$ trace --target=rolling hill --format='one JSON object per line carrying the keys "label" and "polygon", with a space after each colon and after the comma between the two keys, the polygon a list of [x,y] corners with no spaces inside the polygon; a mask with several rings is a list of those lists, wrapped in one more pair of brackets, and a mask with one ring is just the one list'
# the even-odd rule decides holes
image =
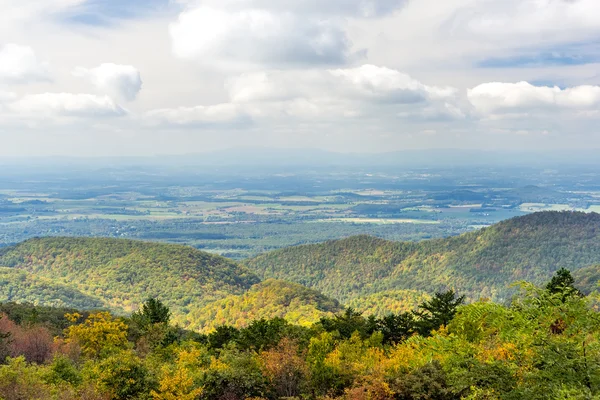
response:
{"label": "rolling hill", "polygon": [[600,215],[569,212],[542,212],[512,219],[481,230],[450,238],[417,242],[393,242],[369,236],[360,236],[314,245],[299,246],[276,251],[247,260],[244,265],[185,246],[103,238],[51,238],[33,239],[14,246],[0,249],[0,301],[13,301],[85,309],[107,308],[118,313],[130,313],[149,297],[159,298],[171,308],[175,322],[187,328],[205,330],[224,323],[240,327],[255,318],[284,317],[293,323],[308,324],[342,309],[340,303],[375,316],[412,309],[435,291],[451,288],[467,295],[471,301],[483,297],[499,301],[507,300],[511,294],[510,284],[521,279],[543,284],[558,268],[565,267],[575,271],[575,277],[585,291],[593,291],[600,275]]}
{"label": "rolling hill", "polygon": [[367,236],[359,236],[321,244],[300,246],[275,251],[247,260],[244,264],[261,277],[287,280],[313,288],[344,303],[350,302],[363,296],[391,290],[408,289],[429,292],[453,288],[473,299],[484,297],[502,301],[510,296],[511,290],[506,288],[513,282],[523,280],[542,283],[562,266],[573,270],[600,263],[600,215],[575,212],[541,212],[511,219],[481,230],[450,238],[411,243],[398,243]]}
{"label": "rolling hill", "polygon": [[116,239],[94,238],[45,238],[30,240],[12,247],[0,249],[0,301],[29,302],[40,305],[65,306],[86,309],[106,308],[119,313],[130,313],[149,297],[159,298],[171,308],[175,322],[187,328],[203,330],[218,325],[215,319],[218,315],[223,322],[239,325],[249,321],[248,314],[267,317],[279,316],[289,318],[291,322],[307,323],[340,310],[339,304],[315,291],[293,283],[269,282],[260,283],[259,278],[244,267],[231,260],[199,251],[191,247]]}
{"label": "rolling hill", "polygon": [[44,238],[29,240],[18,245],[0,250],[0,265],[22,271],[56,285],[67,286],[85,295],[101,299],[106,307],[116,311],[130,312],[138,308],[140,303],[150,296],[163,299],[172,308],[176,321],[186,326],[188,322],[185,317],[189,311],[233,294],[241,294],[260,281],[255,275],[233,261],[185,246],[158,244],[116,239],[92,238]]}
{"label": "rolling hill", "polygon": [[336,313],[343,311],[343,307],[335,300],[330,299],[319,292],[294,283],[274,280],[267,280],[254,286],[248,291],[241,295],[232,295],[220,300],[218,300],[190,313],[189,318],[197,325],[209,330],[220,325],[231,325],[239,328],[243,327],[253,320],[264,318],[282,317],[294,324],[308,326],[316,322],[323,316],[331,317]]}
{"label": "rolling hill", "polygon": [[36,276],[24,271],[11,268],[0,267],[0,300],[8,302],[16,301],[55,307],[71,307],[79,309],[99,309],[106,306],[103,300],[97,297],[85,294],[76,289],[63,284],[57,283],[50,279]]}

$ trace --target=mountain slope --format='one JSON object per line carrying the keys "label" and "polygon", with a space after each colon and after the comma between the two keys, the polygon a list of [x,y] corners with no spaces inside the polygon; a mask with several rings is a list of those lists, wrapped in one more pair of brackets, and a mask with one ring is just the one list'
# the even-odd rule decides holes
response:
{"label": "mountain slope", "polygon": [[575,286],[585,294],[588,295],[593,292],[600,290],[600,265],[593,265],[578,270],[573,273],[573,276],[575,280]]}
{"label": "mountain slope", "polygon": [[574,270],[600,262],[600,215],[571,212],[542,212],[508,220],[485,229],[456,237],[413,243],[397,243],[366,236],[353,237],[348,239],[279,250],[247,260],[245,264],[261,277],[293,281],[318,290],[345,303],[360,296],[389,290],[408,289],[430,292],[451,288],[467,294],[472,299],[487,297],[497,300],[504,300],[511,292],[505,287],[514,281],[527,280],[539,283],[550,278],[557,269],[564,267]]}
{"label": "mountain slope", "polygon": [[55,283],[53,280],[35,276],[27,272],[9,268],[0,267],[0,302],[13,302],[37,304],[42,304],[53,307],[71,307],[79,309],[98,309],[107,307],[105,302],[94,296],[87,295],[66,285]]}
{"label": "mountain slope", "polygon": [[102,299],[107,307],[127,312],[134,311],[147,297],[159,297],[172,308],[176,322],[189,326],[187,315],[190,311],[233,294],[241,294],[260,281],[256,276],[232,260],[202,252],[190,247],[115,239],[93,238],[46,238],[29,240],[13,247],[0,249],[0,266],[10,267],[50,281],[54,284],[67,286],[85,295]]}
{"label": "mountain slope", "polygon": [[203,327],[207,331],[220,325],[231,325],[237,327],[243,327],[253,320],[264,318],[282,317],[294,324],[305,325],[310,325],[316,322],[323,316],[332,316],[336,313],[343,311],[343,307],[336,301],[331,299],[312,289],[307,288],[298,284],[274,280],[268,280],[254,286],[247,292],[241,295],[232,295],[209,304],[202,308],[190,313],[189,318],[195,325]]}

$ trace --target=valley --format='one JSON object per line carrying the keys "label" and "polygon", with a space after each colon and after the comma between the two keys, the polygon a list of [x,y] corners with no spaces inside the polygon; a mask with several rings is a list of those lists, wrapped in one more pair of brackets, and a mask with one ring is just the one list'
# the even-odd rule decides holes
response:
{"label": "valley", "polygon": [[420,167],[400,165],[368,166],[312,167],[283,165],[271,168],[250,166],[242,172],[237,168],[196,165],[191,161],[188,167],[118,164],[103,168],[77,164],[70,167],[8,165],[0,170],[0,246],[15,244],[33,237],[56,236],[129,238],[189,245],[205,251],[240,260],[276,249],[366,234],[394,241],[415,241],[453,236],[479,229],[510,218],[535,212],[552,210],[593,212],[600,210],[600,186],[596,169],[587,166],[552,169],[546,167],[468,166],[449,169],[433,165]]}

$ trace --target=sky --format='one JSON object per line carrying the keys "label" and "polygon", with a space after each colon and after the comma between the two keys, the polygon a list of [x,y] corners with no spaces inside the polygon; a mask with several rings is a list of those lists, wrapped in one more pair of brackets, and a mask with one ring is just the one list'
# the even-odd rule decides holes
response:
{"label": "sky", "polygon": [[314,148],[330,151],[372,153],[416,149],[458,149],[555,151],[600,148],[600,0],[119,0],[0,0],[0,156],[136,156],[199,153],[234,147]]}

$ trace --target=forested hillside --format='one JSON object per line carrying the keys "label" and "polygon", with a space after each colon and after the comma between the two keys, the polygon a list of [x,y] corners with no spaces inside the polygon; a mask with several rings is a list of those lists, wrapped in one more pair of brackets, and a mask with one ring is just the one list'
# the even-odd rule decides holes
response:
{"label": "forested hillside", "polygon": [[[600,398],[600,320],[594,306],[599,301],[597,296],[582,296],[568,270],[560,270],[551,280],[538,287],[528,283],[521,283],[519,293],[508,306],[485,301],[464,305],[462,297],[453,292],[437,293],[430,300],[420,303],[416,311],[391,314],[381,318],[366,318],[350,309],[320,320],[311,326],[294,325],[280,318],[253,320],[241,329],[224,324],[209,334],[199,334],[179,329],[170,323],[170,309],[157,299],[149,299],[130,317],[118,317],[104,311],[82,315],[72,311],[63,318],[60,313],[68,310],[52,310],[30,306],[0,305],[0,397],[6,400],[42,399],[63,400],[381,400],[579,400]],[[265,285],[278,287],[286,284],[270,281]]]}
{"label": "forested hillside", "polygon": [[[138,304],[150,296],[160,298],[172,308],[175,320],[188,327],[191,323],[186,317],[189,312],[200,308],[213,301],[221,299],[233,294],[241,294],[260,281],[256,276],[233,261],[184,246],[149,243],[125,240],[96,238],[45,238],[29,240],[18,245],[0,250],[0,265],[31,274],[45,283],[70,287],[74,291],[90,297],[90,301],[78,305],[87,308],[97,308],[98,304],[95,299],[101,299],[105,307],[122,312],[132,312]],[[44,295],[30,295],[36,290],[29,288],[23,297],[13,295],[9,300],[32,301],[47,305],[54,302]]]}
{"label": "forested hillside", "polygon": [[58,307],[73,307],[81,309],[97,309],[106,307],[105,301],[97,297],[85,294],[78,290],[63,284],[57,283],[51,279],[36,276],[24,271],[12,268],[0,267],[0,299],[3,301],[14,302],[25,302],[35,304],[43,304],[47,306]]}
{"label": "forested hillside", "polygon": [[589,294],[600,289],[600,265],[594,265],[576,270],[573,275],[577,286],[584,294]]}
{"label": "forested hillside", "polygon": [[39,305],[88,309],[108,309],[120,314],[127,314],[135,310],[138,304],[149,297],[159,298],[171,308],[174,321],[187,328],[205,331],[226,323],[240,328],[255,319],[280,317],[301,325],[312,324],[320,318],[342,310],[340,304],[316,291],[297,284],[278,281],[260,282],[256,276],[234,261],[199,251],[190,247],[114,239],[60,238],[33,239],[0,252],[0,301],[26,302]]}
{"label": "forested hillside", "polygon": [[246,261],[246,265],[263,278],[273,278],[293,281],[318,290],[345,303],[365,295],[389,290],[408,289],[431,293],[437,290],[452,288],[464,293],[472,300],[487,298],[505,301],[511,292],[508,284],[515,281],[526,280],[538,283],[547,279],[562,266],[573,270],[600,263],[600,215],[595,213],[563,212],[542,212],[508,220],[481,230],[446,239],[424,241],[417,243],[397,243],[366,236],[361,236],[315,245],[300,246],[271,252]]}
{"label": "forested hillside", "polygon": [[230,325],[238,328],[246,326],[253,320],[264,318],[284,318],[291,323],[306,326],[314,323],[324,316],[329,316],[342,311],[342,306],[335,300],[328,298],[319,292],[294,283],[274,280],[268,280],[252,287],[248,292],[241,295],[232,295],[209,304],[202,308],[191,312],[188,318],[195,325],[204,327],[204,331],[210,331],[214,328],[221,325]]}
{"label": "forested hillside", "polygon": [[408,311],[437,291],[453,289],[466,295],[469,302],[484,298],[505,302],[515,292],[508,285],[521,279],[541,283],[563,266],[575,271],[575,278],[586,294],[594,291],[598,278],[598,268],[589,266],[600,265],[600,215],[568,212],[543,212],[509,220],[479,231],[448,239],[419,242],[392,242],[368,236],[358,236],[316,245],[294,247],[262,255],[246,262],[247,267],[228,259],[203,252],[190,247],[116,239],[56,238],[33,239],[14,246],[0,249],[0,300],[86,309],[107,309],[119,314],[131,313],[147,297],[159,298],[172,309],[173,321],[189,329],[209,330],[221,323],[242,327],[252,319],[280,317],[301,325],[309,324],[340,309],[340,304],[354,308],[366,315],[383,316],[390,312]]}

